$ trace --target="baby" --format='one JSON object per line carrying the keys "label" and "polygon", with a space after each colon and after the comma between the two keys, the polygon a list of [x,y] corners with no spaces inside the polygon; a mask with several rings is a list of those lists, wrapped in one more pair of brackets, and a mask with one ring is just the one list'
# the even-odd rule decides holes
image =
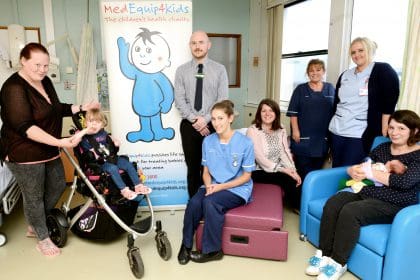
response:
{"label": "baby", "polygon": [[398,160],[393,160],[389,161],[384,164],[379,162],[375,163],[372,163],[372,161],[369,157],[368,160],[365,162],[361,164],[362,168],[366,175],[366,178],[373,181],[374,182],[376,186],[380,186],[384,185],[376,181],[375,180],[372,173],[372,170],[398,174],[402,174],[406,171],[406,167],[403,163]]}
{"label": "baby", "polygon": [[[393,160],[389,161],[384,164],[379,162],[373,164],[372,161],[369,157],[367,160],[360,165],[362,169],[365,173],[367,179],[373,182],[375,186],[383,186],[383,184],[379,182],[374,179],[372,170],[380,171],[385,172],[397,174],[404,174],[407,168],[401,161],[397,160]],[[349,180],[351,187],[352,191],[356,193],[360,192],[362,188],[366,185],[364,182],[357,182],[353,180]]]}

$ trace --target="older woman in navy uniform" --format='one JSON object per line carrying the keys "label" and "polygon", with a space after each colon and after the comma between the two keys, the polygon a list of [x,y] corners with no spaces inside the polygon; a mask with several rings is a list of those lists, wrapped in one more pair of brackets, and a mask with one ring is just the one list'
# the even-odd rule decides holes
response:
{"label": "older woman in navy uniform", "polygon": [[[244,204],[249,201],[252,191],[252,185],[251,173],[255,168],[255,161],[253,145],[250,139],[238,132],[234,131],[231,127],[234,117],[233,102],[226,100],[215,104],[211,111],[211,122],[216,132],[204,138],[202,153],[203,179],[204,184],[190,200],[185,211],[184,220],[182,245],[178,255],[179,264],[186,264],[190,260],[199,263],[221,259],[223,255],[221,248],[224,219],[226,211]],[[194,234],[202,218],[205,222],[203,230],[202,243],[202,251],[191,251]]]}
{"label": "older woman in navy uniform", "polygon": [[298,85],[294,91],[288,107],[287,114],[290,118],[292,133],[291,150],[294,156],[295,164],[299,174],[303,180],[308,172],[314,170],[321,169],[323,165],[329,148],[328,141],[328,126],[333,114],[334,88],[332,84],[323,81],[325,70],[325,65],[323,61],[318,59],[311,59],[307,66],[306,72],[309,78],[309,82]]}

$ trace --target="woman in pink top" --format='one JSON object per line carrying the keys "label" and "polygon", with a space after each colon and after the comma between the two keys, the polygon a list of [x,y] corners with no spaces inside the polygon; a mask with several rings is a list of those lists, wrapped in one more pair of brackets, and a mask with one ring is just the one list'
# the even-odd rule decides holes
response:
{"label": "woman in pink top", "polygon": [[254,144],[254,150],[257,166],[256,170],[252,174],[252,178],[255,182],[275,184],[281,187],[285,193],[285,200],[294,210],[299,211],[300,207],[301,189],[301,179],[296,170],[287,139],[287,133],[280,123],[280,112],[279,105],[274,101],[270,99],[263,99],[259,105],[253,123],[247,131],[247,136],[251,138]]}

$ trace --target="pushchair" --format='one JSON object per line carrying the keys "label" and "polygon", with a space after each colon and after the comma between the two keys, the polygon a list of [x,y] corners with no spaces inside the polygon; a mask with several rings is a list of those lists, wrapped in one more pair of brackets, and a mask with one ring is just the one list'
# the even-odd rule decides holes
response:
{"label": "pushchair", "polygon": [[[172,254],[171,245],[166,233],[162,229],[161,221],[155,221],[153,208],[148,194],[143,195],[142,200],[144,199],[150,212],[150,216],[135,223],[133,223],[139,203],[139,201],[130,201],[122,197],[119,191],[108,174],[103,173],[89,163],[85,162],[80,145],[74,148],[74,154],[79,163],[79,165],[65,148],[62,149],[75,169],[75,176],[67,199],[63,204],[61,209],[54,208],[47,217],[47,224],[51,240],[59,247],[63,247],[67,240],[67,233],[69,228],[79,236],[94,239],[103,239],[97,236],[93,238],[88,237],[94,232],[89,230],[80,235],[80,226],[81,218],[85,216],[95,205],[99,210],[96,214],[96,218],[99,213],[106,220],[97,219],[93,222],[88,219],[82,220],[87,224],[86,227],[93,224],[101,223],[105,226],[112,226],[112,228],[108,228],[106,235],[116,235],[124,232],[128,232],[127,243],[128,250],[127,252],[130,268],[136,278],[141,278],[144,274],[144,265],[141,257],[139,248],[134,245],[135,240],[139,237],[147,235],[154,229],[156,233],[155,238],[158,253],[162,259],[169,260]],[[84,112],[73,114],[73,122],[76,127],[72,129],[71,134],[83,128]],[[70,204],[76,191],[88,199],[85,203],[75,208],[71,209]],[[122,174],[123,179],[132,187],[131,181]],[[125,209],[119,212],[118,209]]]}

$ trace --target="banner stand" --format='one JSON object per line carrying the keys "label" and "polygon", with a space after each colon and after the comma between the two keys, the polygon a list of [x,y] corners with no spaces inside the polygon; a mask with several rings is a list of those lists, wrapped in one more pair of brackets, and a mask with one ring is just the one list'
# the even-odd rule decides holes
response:
{"label": "banner stand", "polygon": [[188,199],[185,163],[179,130],[181,118],[174,104],[174,78],[177,67],[191,59],[188,43],[192,30],[192,1],[100,1],[100,7],[102,35],[108,79],[111,126],[112,135],[121,141],[120,154],[125,154],[141,168],[146,178],[145,184],[154,191],[149,195],[155,210],[173,210],[184,209]]}

